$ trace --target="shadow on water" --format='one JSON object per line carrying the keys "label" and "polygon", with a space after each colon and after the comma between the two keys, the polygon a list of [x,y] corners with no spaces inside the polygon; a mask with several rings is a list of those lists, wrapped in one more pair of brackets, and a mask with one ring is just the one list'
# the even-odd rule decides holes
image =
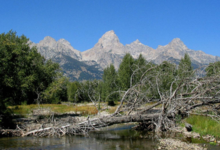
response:
{"label": "shadow on water", "polygon": [[[48,150],[52,149],[59,150],[73,150],[71,149],[78,150],[151,150],[156,149],[157,141],[153,133],[141,132],[136,131],[131,129],[135,124],[128,124],[124,125],[117,125],[105,128],[99,131],[89,133],[89,136],[66,136],[58,138],[59,137],[44,137],[40,138],[34,137],[18,137],[0,138],[0,149],[19,150],[42,150],[46,149]],[[182,137],[179,135],[171,135],[180,138]]]}

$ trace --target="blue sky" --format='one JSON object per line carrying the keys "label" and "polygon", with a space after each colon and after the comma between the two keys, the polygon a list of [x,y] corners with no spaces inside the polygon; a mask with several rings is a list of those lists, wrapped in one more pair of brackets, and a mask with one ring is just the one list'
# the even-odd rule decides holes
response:
{"label": "blue sky", "polygon": [[201,50],[208,54],[220,56],[220,0],[0,0],[0,33],[7,32],[12,29],[19,35],[25,34],[32,41],[37,43],[46,36],[50,36],[58,40],[61,38],[67,39],[76,50],[84,51],[93,47],[104,33],[110,30],[114,30],[123,45],[128,44],[138,39],[144,44],[154,48],[156,48],[160,45],[166,45],[174,38],[180,38],[188,48],[196,50]]}

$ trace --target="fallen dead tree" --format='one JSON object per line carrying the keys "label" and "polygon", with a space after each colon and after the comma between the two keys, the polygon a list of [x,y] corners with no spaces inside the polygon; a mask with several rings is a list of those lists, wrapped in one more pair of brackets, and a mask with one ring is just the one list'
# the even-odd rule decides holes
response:
{"label": "fallen dead tree", "polygon": [[115,124],[125,123],[132,122],[146,122],[154,120],[159,117],[159,114],[146,114],[142,115],[135,115],[116,117],[106,116],[104,117],[92,119],[91,120],[89,119],[86,121],[76,124],[67,124],[63,126],[58,126],[43,128],[26,132],[22,130],[17,127],[17,131],[16,129],[15,131],[21,134],[17,134],[15,135],[22,136],[26,136],[30,135],[39,136],[52,136],[56,135],[61,136],[67,134],[87,134],[88,131],[93,130],[98,130],[98,128],[109,126]]}
{"label": "fallen dead tree", "polygon": [[132,122],[145,122],[150,121],[158,117],[160,115],[158,114],[146,114],[144,115],[135,115],[116,117],[106,116],[104,117],[92,119],[87,119],[87,121],[72,124],[68,123],[65,125],[60,126],[55,124],[54,126],[44,128],[42,127],[39,129],[28,131],[27,132],[25,128],[21,129],[17,124],[17,128],[15,130],[11,129],[2,129],[0,132],[2,135],[9,136],[61,136],[67,134],[75,134],[73,135],[82,134],[87,134],[88,132],[89,131],[94,130],[98,130],[98,128],[109,126],[115,124],[125,123]]}

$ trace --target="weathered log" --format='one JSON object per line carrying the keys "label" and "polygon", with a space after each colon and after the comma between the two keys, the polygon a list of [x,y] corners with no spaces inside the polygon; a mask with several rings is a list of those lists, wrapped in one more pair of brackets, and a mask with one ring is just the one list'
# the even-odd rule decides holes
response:
{"label": "weathered log", "polygon": [[194,108],[203,106],[207,105],[220,103],[220,99],[216,99],[216,100],[209,101],[196,104],[188,108],[187,111],[194,109]]}
{"label": "weathered log", "polygon": [[[50,130],[54,128],[54,127],[47,127],[49,128],[44,128],[36,130],[31,131],[26,133],[23,133],[22,136],[25,136],[37,133],[38,132],[42,132]],[[61,130],[62,134],[63,133],[62,129],[65,128],[69,127],[70,125],[71,124],[67,124],[67,125],[59,127],[60,128],[56,127],[55,128],[56,130],[56,128],[60,130]]]}
{"label": "weathered log", "polygon": [[104,117],[92,119],[90,120],[89,118],[88,120],[75,125],[76,126],[71,126],[71,124],[67,124],[63,126],[59,127],[50,127],[33,130],[28,132],[20,131],[16,131],[19,132],[21,136],[25,136],[32,135],[39,133],[47,132],[51,132],[51,130],[56,130],[58,131],[63,135],[67,133],[65,129],[68,128],[72,131],[73,135],[75,133],[83,132],[91,130],[94,130],[101,127],[105,127],[110,125],[123,123],[134,122],[145,122],[154,120],[158,119],[159,115],[159,113],[155,114],[151,114],[137,115],[139,114],[134,115],[117,117],[106,116]]}
{"label": "weathered log", "polygon": [[[158,113],[154,113],[156,114],[148,114],[138,115],[138,114],[126,116],[116,117],[110,117],[112,116],[107,117],[97,118],[90,120],[90,124],[95,127],[103,127],[115,124],[125,123],[134,122],[140,122],[151,121],[155,119],[159,119],[158,118],[160,114]],[[88,121],[83,122],[79,123],[80,126],[90,125],[88,123]]]}

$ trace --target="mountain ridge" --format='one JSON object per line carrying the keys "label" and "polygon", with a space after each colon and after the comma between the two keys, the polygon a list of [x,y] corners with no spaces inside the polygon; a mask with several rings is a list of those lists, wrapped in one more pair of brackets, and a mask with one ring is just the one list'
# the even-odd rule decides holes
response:
{"label": "mountain ridge", "polygon": [[[174,60],[174,63],[177,63],[187,52],[195,65],[193,66],[205,65],[216,61],[220,61],[220,57],[207,54],[200,50],[196,51],[188,48],[180,38],[175,38],[170,42],[166,45],[162,46],[160,45],[155,49],[141,43],[138,39],[134,41],[129,44],[123,45],[120,41],[118,37],[112,29],[101,36],[97,43],[92,48],[82,52],[78,50],[74,49],[68,41],[64,39],[60,39],[57,41],[51,37],[47,36],[42,40],[38,43],[29,42],[31,47],[36,46],[39,52],[47,59],[51,59],[57,62],[62,66],[65,66],[65,63],[71,64],[71,61],[66,62],[60,60],[66,56],[72,58],[75,64],[77,60],[82,63],[76,63],[79,64],[83,63],[88,66],[83,68],[89,68],[89,66],[93,66],[96,70],[92,69],[94,73],[90,71],[86,76],[90,79],[89,75],[91,75],[91,79],[97,78],[98,80],[102,77],[99,75],[95,75],[111,64],[113,64],[117,70],[123,58],[126,53],[130,53],[136,60],[141,53],[147,61],[155,62],[153,63],[159,64],[166,60]],[[80,79],[79,73],[73,73],[72,71],[71,76],[75,75],[75,79]],[[81,69],[81,72],[86,72],[86,69]],[[70,76],[70,74],[66,73],[67,76]]]}

